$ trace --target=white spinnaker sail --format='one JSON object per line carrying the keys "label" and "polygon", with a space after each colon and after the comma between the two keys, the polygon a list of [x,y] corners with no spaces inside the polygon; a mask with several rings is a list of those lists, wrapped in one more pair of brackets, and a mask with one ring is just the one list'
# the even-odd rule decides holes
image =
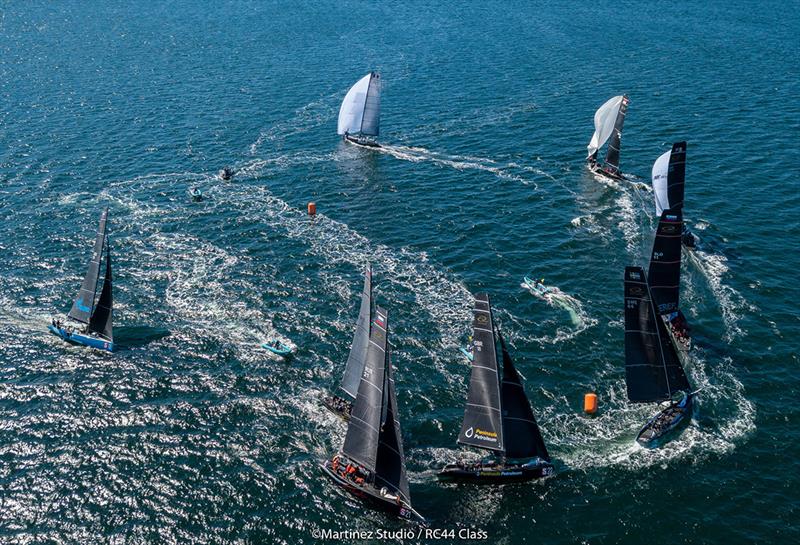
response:
{"label": "white spinnaker sail", "polygon": [[656,215],[660,217],[664,209],[672,208],[668,197],[668,174],[671,150],[661,155],[655,162],[652,169],[652,184],[655,201]]}
{"label": "white spinnaker sail", "polygon": [[[348,92],[340,108],[337,133],[342,136],[346,133],[355,134],[377,135],[379,114],[380,98],[379,81],[376,73],[370,73],[359,80]],[[371,89],[373,85],[377,86]]]}
{"label": "white spinnaker sail", "polygon": [[623,99],[623,94],[610,99],[597,110],[594,117],[595,131],[589,145],[587,146],[588,152],[587,158],[591,157],[599,148],[603,146],[612,134],[618,113]]}

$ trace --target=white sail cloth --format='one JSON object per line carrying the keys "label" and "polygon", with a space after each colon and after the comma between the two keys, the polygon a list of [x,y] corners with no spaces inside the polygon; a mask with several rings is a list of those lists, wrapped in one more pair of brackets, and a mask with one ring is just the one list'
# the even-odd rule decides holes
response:
{"label": "white sail cloth", "polygon": [[661,155],[655,162],[652,169],[652,184],[655,201],[656,215],[660,217],[664,209],[668,209],[673,206],[669,203],[668,190],[668,171],[671,154],[671,150]]}
{"label": "white sail cloth", "polygon": [[588,152],[587,159],[596,153],[599,148],[603,146],[612,134],[620,107],[621,107],[624,96],[620,95],[610,99],[601,106],[596,112],[594,118],[595,131],[587,148]]}
{"label": "white sail cloth", "polygon": [[344,99],[339,112],[337,134],[342,135],[347,134],[360,134],[372,136],[377,136],[379,132],[380,100],[380,76],[374,71],[362,78],[349,90]]}

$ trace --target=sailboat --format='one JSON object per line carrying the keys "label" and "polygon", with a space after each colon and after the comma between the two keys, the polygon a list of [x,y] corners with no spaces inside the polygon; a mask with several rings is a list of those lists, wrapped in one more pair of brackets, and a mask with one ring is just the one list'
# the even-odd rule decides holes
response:
{"label": "sailboat", "polygon": [[[81,287],[65,322],[54,317],[48,330],[70,343],[87,346],[104,350],[113,351],[114,347],[112,326],[113,302],[110,245],[107,235],[107,224],[108,208],[102,212],[91,259]],[[104,252],[106,265],[100,296],[96,298],[102,261]]]}
{"label": "sailboat", "polygon": [[691,391],[691,387],[663,321],[657,316],[650,287],[642,267],[628,266],[625,270],[624,304],[625,326],[625,363],[627,394],[629,401],[636,403],[668,402],[669,404],[646,423],[637,434],[637,442],[645,446],[658,446],[665,436],[691,420],[693,404],[696,393]]}
{"label": "sailboat", "polygon": [[370,72],[356,83],[347,93],[340,108],[337,133],[342,136],[344,140],[358,145],[370,147],[381,147],[372,137],[377,137],[379,133],[381,84],[380,75],[376,72]]}
{"label": "sailboat", "polygon": [[679,307],[680,278],[682,253],[681,246],[683,221],[680,209],[664,209],[661,213],[654,240],[648,271],[647,279],[656,309],[665,324],[679,355],[684,357],[691,347],[690,330],[686,319]]}
{"label": "sailboat", "polygon": [[368,353],[342,448],[333,458],[324,462],[321,467],[325,474],[346,491],[370,503],[380,509],[406,519],[424,522],[424,518],[414,510],[411,504],[400,426],[397,416],[397,405],[390,350],[388,342],[388,316],[385,310],[378,306],[370,330]]}
{"label": "sailboat", "polygon": [[[655,202],[656,215],[661,216],[664,209],[669,209],[682,211],[684,202],[685,174],[687,141],[673,143],[671,150],[664,153],[655,161],[652,170],[652,184]],[[695,236],[684,225],[682,232],[682,244],[688,249],[694,249],[696,243]]]}
{"label": "sailboat", "polygon": [[369,347],[370,325],[372,318],[372,271],[371,266],[367,264],[364,275],[364,281],[361,300],[361,304],[354,334],[345,370],[340,386],[344,396],[332,394],[327,395],[322,398],[322,403],[333,412],[346,420],[350,418],[353,402],[356,398]]}
{"label": "sailboat", "polygon": [[[491,483],[520,482],[551,475],[554,469],[521,381],[499,330],[495,331],[489,298],[487,294],[477,294],[474,299],[473,342],[473,357],[470,384],[464,418],[457,443],[486,450],[495,455],[476,463],[460,461],[446,465],[439,474],[439,479]],[[501,380],[497,359],[496,332],[503,361],[503,375]]]}
{"label": "sailboat", "polygon": [[[596,112],[594,118],[595,130],[588,146],[587,164],[592,172],[614,179],[622,179],[622,174],[619,168],[620,158],[621,135],[629,100],[627,94],[613,97],[604,103]],[[599,149],[608,142],[605,160],[602,165],[597,161]]]}

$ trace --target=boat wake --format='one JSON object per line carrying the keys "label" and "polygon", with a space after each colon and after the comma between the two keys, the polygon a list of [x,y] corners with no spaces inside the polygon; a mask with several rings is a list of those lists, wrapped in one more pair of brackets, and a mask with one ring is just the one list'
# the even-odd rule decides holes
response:
{"label": "boat wake", "polygon": [[520,286],[539,299],[545,301],[550,307],[563,309],[568,313],[573,327],[571,329],[558,327],[555,336],[542,338],[536,340],[553,344],[574,338],[580,333],[597,324],[597,320],[589,315],[584,309],[582,302],[570,295],[563,292],[558,288],[553,286],[548,286],[548,292],[543,294],[526,282],[522,282]]}
{"label": "boat wake", "polygon": [[582,470],[599,467],[620,466],[635,470],[672,462],[698,462],[713,453],[721,454],[730,452],[755,430],[755,405],[746,398],[743,385],[736,377],[732,360],[726,358],[712,367],[703,358],[703,354],[695,349],[689,371],[693,382],[700,391],[692,423],[676,437],[658,449],[646,449],[636,443],[635,438],[639,428],[658,410],[651,405],[628,404],[624,380],[619,378],[619,370],[609,366],[602,371],[603,378],[596,379],[598,384],[613,383],[608,389],[599,392],[601,401],[600,413],[593,417],[575,414],[575,409],[565,397],[546,392],[552,403],[539,405],[543,414],[537,417],[542,425],[546,441],[556,455],[569,469]]}
{"label": "boat wake", "polygon": [[502,164],[492,159],[479,157],[460,155],[451,155],[439,152],[435,152],[422,147],[396,146],[382,144],[380,148],[371,148],[375,151],[388,154],[398,159],[414,162],[430,162],[439,166],[452,168],[458,170],[476,170],[491,173],[499,179],[518,182],[538,190],[538,185],[536,181],[527,176],[526,172],[532,172],[540,176],[551,176],[545,172],[531,167],[523,167],[515,163]]}

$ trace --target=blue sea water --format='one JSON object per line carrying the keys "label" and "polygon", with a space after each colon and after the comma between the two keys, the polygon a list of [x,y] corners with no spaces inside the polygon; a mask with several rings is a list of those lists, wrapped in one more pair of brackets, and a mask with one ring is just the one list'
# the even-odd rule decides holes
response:
{"label": "blue sea water", "polygon": [[[346,427],[319,404],[318,396],[337,387],[346,358],[357,310],[363,265],[373,263],[377,302],[389,310],[400,414],[414,505],[438,529],[484,529],[491,543],[789,543],[799,541],[798,382],[798,138],[800,134],[800,8],[793,2],[627,3],[370,3],[346,0],[335,2],[14,3],[0,7],[0,541],[8,543],[314,543],[317,530],[400,529],[406,526],[342,496],[316,466],[340,446]],[[582,166],[594,111],[607,98],[624,92],[631,96],[622,147],[622,169],[647,183],[652,162],[676,140],[689,140],[685,216],[703,245],[683,266],[683,304],[696,340],[687,374],[702,391],[695,421],[675,440],[654,452],[634,446],[635,432],[656,408],[626,403],[623,367],[622,272],[626,264],[645,264],[655,225],[651,193],[631,183],[598,183]],[[471,295],[489,291],[559,474],[544,482],[484,488],[438,484],[434,473],[461,452],[456,444],[470,367],[458,351],[470,330]],[[45,331],[52,314],[66,312],[81,282],[100,209],[109,206],[115,277],[115,355],[68,347]],[[339,104],[350,85],[372,69],[383,75],[381,151],[345,145],[334,133]],[[573,312],[549,306],[519,286],[525,274],[540,276],[574,297]],[[293,342],[298,353],[287,363],[258,347],[272,336]],[[589,419],[580,413],[584,392],[599,393],[600,415]],[[215,175],[226,164],[239,171],[227,184]],[[197,185],[207,194],[204,203],[192,203],[187,191]],[[319,207],[314,222],[304,212],[309,200]]]}

